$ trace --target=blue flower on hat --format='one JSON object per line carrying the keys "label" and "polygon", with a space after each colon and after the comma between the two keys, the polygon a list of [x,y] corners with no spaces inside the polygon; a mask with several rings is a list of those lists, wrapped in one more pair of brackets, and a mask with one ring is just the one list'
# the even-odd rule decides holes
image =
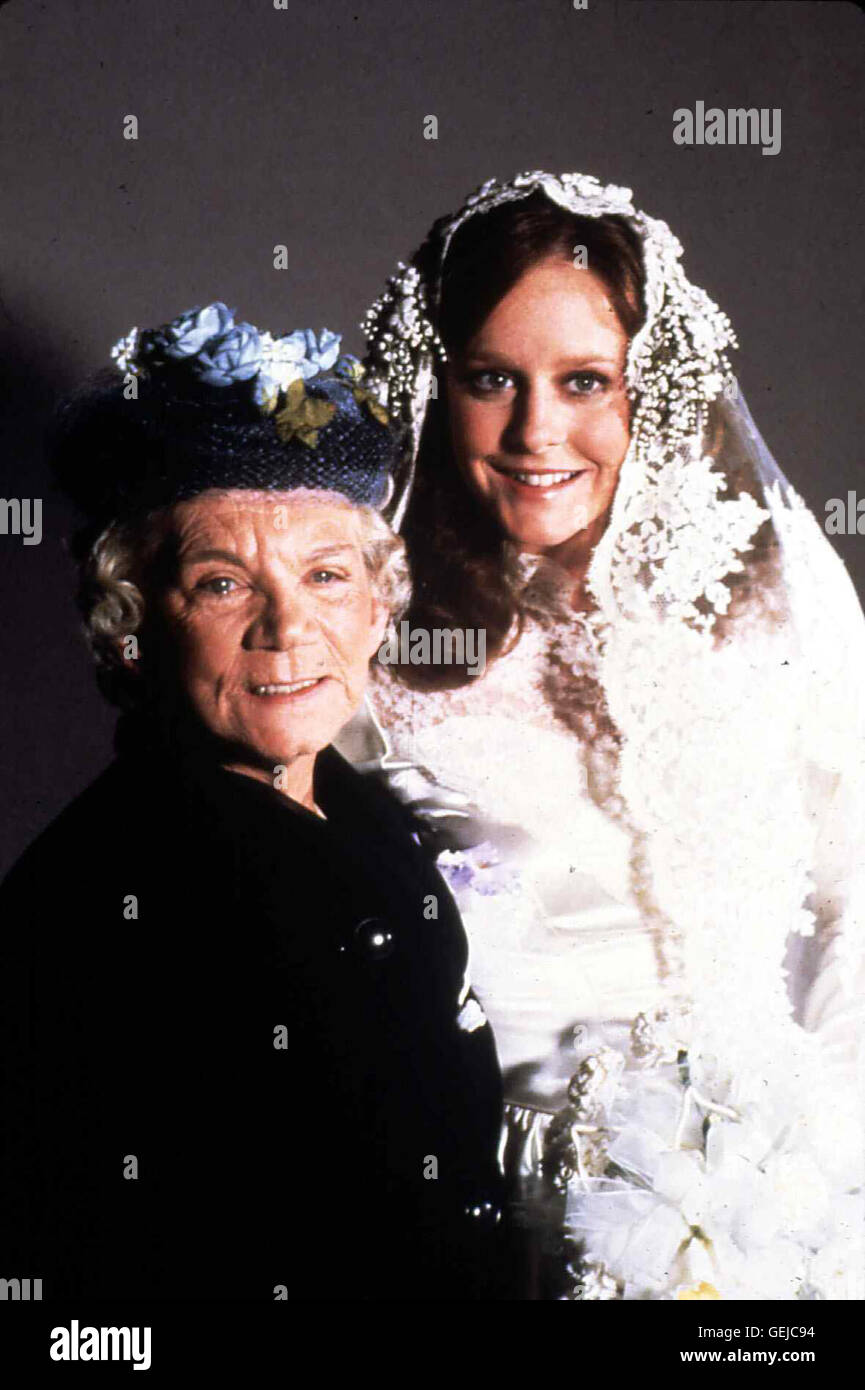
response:
{"label": "blue flower on hat", "polygon": [[[167,324],[141,333],[135,328],[110,351],[120,370],[138,375],[142,363],[149,371],[172,362],[181,365],[203,384],[219,388],[250,381],[253,399],[264,415],[273,415],[282,401],[281,429],[313,443],[317,436],[316,431],[336,408],[357,419],[359,407],[365,405],[379,424],[388,424],[387,412],[363,384],[365,370],[360,360],[349,354],[340,354],[341,335],[324,328],[318,334],[312,329],[301,329],[277,338],[246,322],[234,323],[234,311],[219,301],[207,306],[190,309]],[[313,379],[317,404],[295,387]],[[325,412],[321,402],[322,391],[331,404]]]}
{"label": "blue flower on hat", "polygon": [[324,328],[318,338],[312,330],[299,330],[277,339],[266,333],[261,333],[262,363],[254,388],[254,399],[264,413],[271,413],[276,407],[280,392],[284,393],[295,380],[308,380],[327,371],[337,359],[342,336]]}
{"label": "blue flower on hat", "polygon": [[150,336],[150,348],[170,359],[179,360],[197,355],[208,341],[231,330],[234,325],[233,313],[223,302],[216,302],[205,307],[196,307],[180,315],[165,327],[155,330]]}
{"label": "blue flower on hat", "polygon": [[306,379],[320,372],[328,371],[337,360],[342,336],[324,328],[317,337],[313,330],[305,329],[294,332],[281,341],[299,351],[298,361],[302,377]]}
{"label": "blue flower on hat", "polygon": [[191,363],[197,377],[207,385],[224,386],[251,379],[257,375],[261,367],[262,356],[260,334],[255,327],[247,323],[239,323],[208,342],[205,348],[197,352]]}

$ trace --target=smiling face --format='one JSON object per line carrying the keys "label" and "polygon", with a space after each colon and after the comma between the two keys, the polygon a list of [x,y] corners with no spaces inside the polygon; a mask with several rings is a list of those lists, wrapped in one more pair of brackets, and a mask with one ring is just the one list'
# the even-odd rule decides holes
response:
{"label": "smiling face", "polygon": [[310,805],[314,757],[352,717],[364,694],[369,660],[382,640],[388,612],[374,593],[364,558],[358,512],[329,495],[305,492],[259,493],[240,491],[208,493],[174,507],[171,513],[173,564],[157,599],[160,622],[181,688],[194,712],[209,732],[232,749],[232,766],[271,780],[275,765],[287,767],[284,790]]}
{"label": "smiling face", "polygon": [[630,413],[624,379],[628,339],[600,278],[561,259],[546,259],[534,265],[498,303],[462,352],[450,356],[447,377],[450,428],[457,462],[473,489],[492,511],[508,536],[524,551],[551,552],[584,532],[594,540],[603,530],[629,440]]}

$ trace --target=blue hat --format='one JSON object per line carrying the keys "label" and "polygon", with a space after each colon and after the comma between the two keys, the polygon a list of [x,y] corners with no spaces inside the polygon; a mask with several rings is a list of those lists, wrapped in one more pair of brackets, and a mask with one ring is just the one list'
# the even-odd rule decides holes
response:
{"label": "blue hat", "polygon": [[96,526],[186,499],[212,488],[283,490],[310,488],[334,491],[357,503],[380,507],[386,499],[399,441],[383,407],[364,385],[364,368],[357,358],[339,353],[340,335],[301,329],[278,339],[234,318],[233,312],[220,302],[186,312],[159,329],[134,330],[111,349],[118,371],[102,375],[59,408],[51,438],[52,463],[63,487]]}

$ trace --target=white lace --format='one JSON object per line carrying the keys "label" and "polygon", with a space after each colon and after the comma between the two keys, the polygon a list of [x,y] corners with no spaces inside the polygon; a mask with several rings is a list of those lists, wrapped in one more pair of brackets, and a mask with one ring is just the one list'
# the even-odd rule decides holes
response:
{"label": "white lace", "polygon": [[[705,1073],[704,1089],[715,1106],[761,1102],[778,1117],[778,1129],[796,1123],[803,1137],[795,1160],[830,1174],[838,1213],[861,1168],[862,1135],[847,1095],[855,1091],[855,1059],[862,1040],[861,1007],[845,989],[837,960],[823,982],[822,1032],[834,1043],[826,1049],[795,1020],[783,966],[789,933],[813,934],[816,915],[803,905],[819,878],[818,833],[830,785],[818,772],[823,737],[803,748],[803,719],[815,694],[788,627],[769,635],[758,625],[729,645],[713,648],[702,632],[656,619],[609,628],[578,615],[544,629],[529,621],[522,641],[481,680],[458,690],[420,694],[383,679],[373,690],[373,704],[398,753],[420,755],[433,775],[473,796],[484,811],[522,824],[536,836],[568,820],[567,797],[575,809],[577,777],[554,749],[546,769],[541,750],[524,732],[533,728],[561,734],[568,726],[565,685],[544,684],[550,659],[566,656],[575,672],[597,669],[615,722],[625,736],[620,751],[606,744],[601,758],[607,775],[583,783],[610,818],[628,831],[633,891],[657,947],[660,996],[678,1020],[677,1039]],[[518,967],[534,936],[537,904],[513,891],[507,898],[457,894],[470,934],[494,930]],[[848,1297],[859,1246],[848,1215],[844,1249],[820,1287],[832,1297]],[[619,1120],[645,1122],[645,1080],[637,1085],[628,1071],[617,1101]],[[734,1297],[793,1297],[756,1280],[748,1293],[737,1268]],[[588,1197],[578,1186],[569,1199],[572,1220],[584,1236]],[[800,1250],[790,1289],[817,1287],[817,1273],[806,1270]],[[550,1117],[536,1112],[525,1152],[539,1148]],[[601,1241],[595,1274],[609,1275]],[[686,1268],[698,1280],[698,1246]],[[669,1047],[652,1058],[656,1065],[669,1064]],[[437,725],[446,735],[445,745],[430,736]],[[660,1275],[652,1296],[666,1296]],[[822,915],[827,935],[839,927]],[[688,1281],[677,1266],[675,1288]],[[676,1126],[672,1121],[664,1141],[672,1143]]]}

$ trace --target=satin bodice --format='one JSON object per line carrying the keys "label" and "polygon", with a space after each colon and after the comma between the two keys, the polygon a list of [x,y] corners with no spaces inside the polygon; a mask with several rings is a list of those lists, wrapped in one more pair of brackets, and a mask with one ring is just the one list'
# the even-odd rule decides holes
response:
{"label": "satin bodice", "polygon": [[[481,679],[458,690],[420,693],[380,677],[371,690],[372,709],[387,731],[395,755],[420,764],[440,785],[468,796],[482,817],[484,842],[498,867],[469,873],[459,869],[460,856],[455,856],[450,878],[469,936],[471,982],[493,1026],[509,1101],[553,1111],[564,1103],[568,1081],[576,1065],[575,1049],[610,1023],[624,1023],[661,1002],[663,982],[653,926],[647,921],[632,887],[631,838],[626,827],[592,798],[585,750],[544,698],[548,641],[540,627],[529,626],[516,649],[496,662]],[[449,854],[440,863],[447,874]]]}

